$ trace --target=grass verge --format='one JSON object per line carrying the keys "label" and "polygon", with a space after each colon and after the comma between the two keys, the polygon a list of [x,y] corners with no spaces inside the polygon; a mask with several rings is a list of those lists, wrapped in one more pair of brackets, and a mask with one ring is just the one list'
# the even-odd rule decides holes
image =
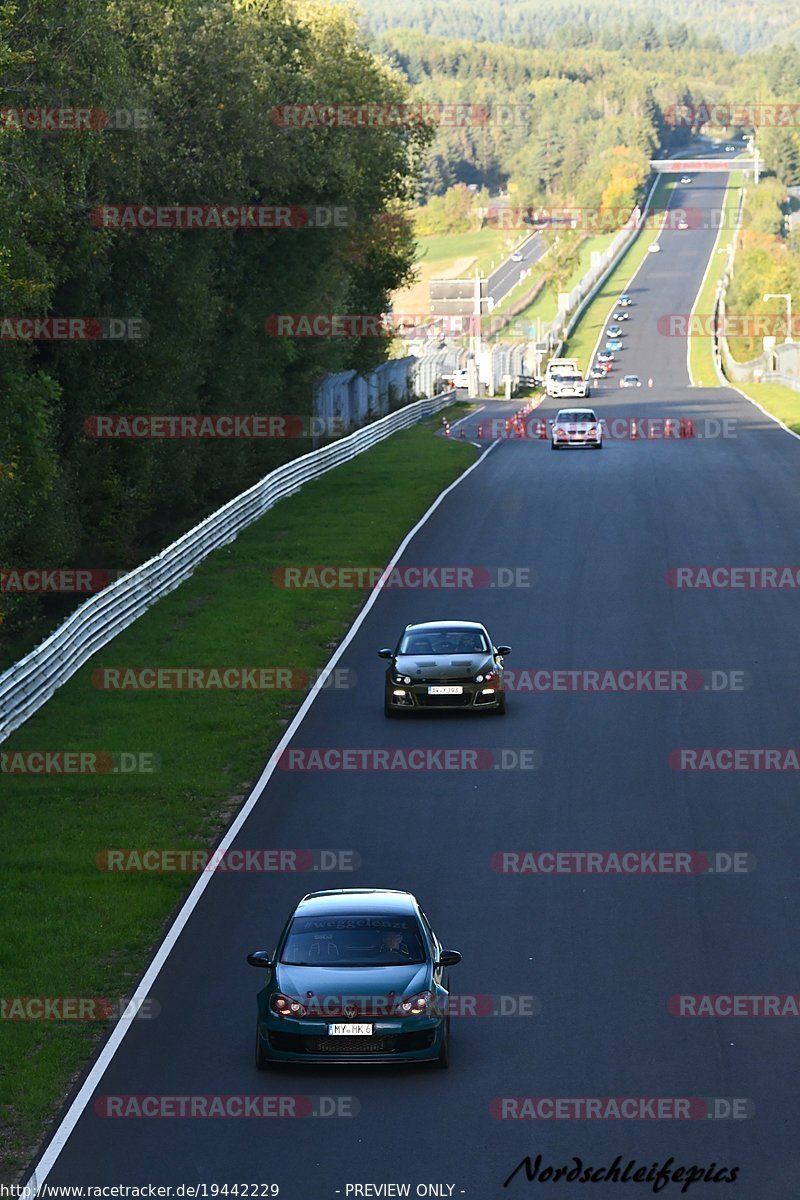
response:
{"label": "grass verge", "polygon": [[[743,173],[739,171],[731,174],[724,198],[721,231],[714,248],[708,268],[692,311],[702,319],[703,327],[707,326],[713,310],[717,285],[724,269],[724,261],[716,252],[727,248],[733,237],[733,224],[740,193],[744,183]],[[710,333],[690,337],[688,362],[690,379],[693,385],[708,387],[720,386],[713,359],[713,342]],[[725,232],[729,234],[726,241]]]}
{"label": "grass verge", "polygon": [[792,431],[800,434],[800,393],[782,384],[768,382],[760,383],[737,383],[730,384],[743,393],[785,424]]}
{"label": "grass verge", "polygon": [[[0,900],[2,997],[105,997],[113,1001],[126,995],[194,876],[187,874],[115,874],[99,870],[96,856],[108,847],[205,849],[212,846],[239,806],[303,696],[300,691],[102,691],[92,685],[93,669],[126,665],[173,667],[270,666],[312,672],[324,665],[366,597],[365,591],[286,589],[273,583],[273,571],[285,564],[383,564],[437,495],[475,460],[473,447],[433,436],[442,415],[424,424],[400,433],[281,502],[230,545],[213,553],[180,588],[160,601],[81,670],[38,713],[0,747],[0,764],[6,772],[16,751],[122,751],[153,755],[158,768],[150,774],[1,775],[4,802],[0,810]],[[0,1182],[15,1179],[108,1022],[68,1020],[0,1020]]]}

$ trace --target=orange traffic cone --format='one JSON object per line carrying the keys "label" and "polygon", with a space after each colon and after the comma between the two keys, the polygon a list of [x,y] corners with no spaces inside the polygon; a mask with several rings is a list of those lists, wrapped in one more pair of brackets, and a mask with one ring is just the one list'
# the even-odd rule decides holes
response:
{"label": "orange traffic cone", "polygon": [[451,435],[450,426],[449,422],[445,421],[444,426],[444,436],[449,438]]}
{"label": "orange traffic cone", "polygon": [[631,440],[638,440],[639,436],[637,425],[634,418],[631,425],[631,429],[630,436]]}
{"label": "orange traffic cone", "polygon": [[648,387],[651,388],[653,387],[653,378],[649,376],[648,381]]}
{"label": "orange traffic cone", "polygon": [[465,439],[466,435],[466,430],[465,426],[462,425],[460,429],[460,437]]}

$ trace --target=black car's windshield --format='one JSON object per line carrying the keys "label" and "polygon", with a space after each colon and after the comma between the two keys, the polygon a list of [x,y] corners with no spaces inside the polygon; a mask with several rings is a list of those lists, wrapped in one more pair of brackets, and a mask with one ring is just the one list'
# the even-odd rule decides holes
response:
{"label": "black car's windshield", "polygon": [[401,641],[399,653],[413,655],[447,655],[488,653],[490,648],[485,635],[480,629],[466,629],[454,627],[441,626],[406,633]]}
{"label": "black car's windshield", "polygon": [[420,964],[426,961],[423,939],[416,919],[412,916],[376,915],[343,915],[294,917],[280,957],[281,964],[301,966],[355,967],[388,966],[402,964]]}

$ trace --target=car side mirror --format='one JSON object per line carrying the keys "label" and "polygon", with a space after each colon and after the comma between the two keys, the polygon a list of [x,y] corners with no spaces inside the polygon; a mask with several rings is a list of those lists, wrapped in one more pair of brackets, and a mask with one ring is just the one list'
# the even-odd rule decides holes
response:
{"label": "car side mirror", "polygon": [[378,651],[378,656],[384,659],[390,659],[393,657],[393,653],[391,649],[387,648],[383,648]]}
{"label": "car side mirror", "polygon": [[444,967],[449,967],[457,965],[461,962],[462,956],[460,952],[449,950],[443,950],[439,958],[439,966]]}
{"label": "car side mirror", "polygon": [[510,654],[512,650],[512,647],[506,645],[502,645],[497,647],[497,654],[502,657],[504,657]]}
{"label": "car side mirror", "polygon": [[263,950],[253,952],[247,955],[247,962],[252,966],[264,969],[271,967],[271,960],[268,952]]}

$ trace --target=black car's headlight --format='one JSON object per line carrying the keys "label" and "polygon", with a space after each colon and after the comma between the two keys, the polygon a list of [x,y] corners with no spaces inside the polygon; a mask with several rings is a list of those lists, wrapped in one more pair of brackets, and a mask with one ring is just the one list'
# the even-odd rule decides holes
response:
{"label": "black car's headlight", "polygon": [[307,1009],[300,1001],[277,992],[271,999],[271,1006],[272,1010],[276,1015],[288,1017],[302,1017],[306,1015]]}
{"label": "black car's headlight", "polygon": [[409,676],[400,674],[398,671],[393,674],[393,682],[397,684],[403,684],[407,685],[411,684],[412,680]]}
{"label": "black car's headlight", "polygon": [[429,1012],[433,1006],[434,999],[431,993],[426,991],[404,999],[396,1005],[396,1013],[401,1016],[420,1015]]}

